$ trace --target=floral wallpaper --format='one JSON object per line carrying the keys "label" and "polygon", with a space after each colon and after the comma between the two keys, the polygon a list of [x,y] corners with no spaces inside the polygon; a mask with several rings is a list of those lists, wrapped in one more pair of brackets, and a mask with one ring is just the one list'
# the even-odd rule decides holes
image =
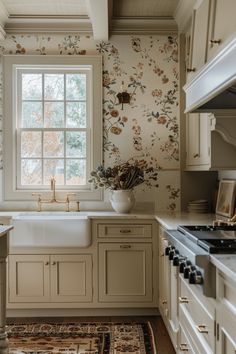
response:
{"label": "floral wallpaper", "polygon": [[[105,165],[111,165],[129,160],[144,160],[154,172],[145,185],[141,185],[136,192],[136,200],[155,203],[156,210],[178,210],[180,206],[180,175],[179,152],[178,65],[178,46],[176,37],[167,35],[139,36],[124,35],[120,36],[112,36],[109,41],[96,43],[91,36],[81,35],[47,35],[20,34],[16,35],[8,35],[4,41],[0,42],[0,54],[37,55],[72,55],[101,54],[103,58],[103,139],[104,161]],[[130,104],[121,105],[116,95],[122,91],[127,91],[131,97]],[[0,144],[2,145],[2,96],[2,79],[0,85]],[[2,146],[0,150],[1,167],[2,169]]]}

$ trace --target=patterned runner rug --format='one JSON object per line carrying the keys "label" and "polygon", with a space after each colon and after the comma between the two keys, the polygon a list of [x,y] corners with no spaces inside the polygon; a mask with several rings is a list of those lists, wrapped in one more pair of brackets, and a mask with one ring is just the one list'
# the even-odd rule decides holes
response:
{"label": "patterned runner rug", "polygon": [[8,354],[101,354],[119,354],[123,353],[130,354],[156,354],[153,333],[150,323],[116,323],[106,322],[86,323],[78,322],[76,323],[48,323],[16,324],[8,325],[7,329],[10,349]]}

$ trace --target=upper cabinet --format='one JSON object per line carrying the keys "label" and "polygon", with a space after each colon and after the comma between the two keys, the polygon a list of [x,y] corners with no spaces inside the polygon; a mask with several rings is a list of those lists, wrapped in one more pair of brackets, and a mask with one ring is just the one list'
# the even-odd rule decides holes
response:
{"label": "upper cabinet", "polygon": [[236,11],[236,0],[212,0],[211,3],[210,19],[209,34],[208,46],[207,59],[211,59],[214,55],[220,51],[233,34],[235,35],[236,27],[235,15]]}
{"label": "upper cabinet", "polygon": [[[193,8],[191,17],[192,21],[191,29],[185,30],[186,38],[186,52],[185,57],[187,82],[183,88],[186,93],[186,112],[197,112],[197,110],[204,112],[208,112],[212,109],[218,109],[226,107],[228,109],[236,108],[235,104],[230,98],[223,95],[227,88],[236,82],[236,68],[235,64],[236,48],[236,22],[235,18],[236,8],[236,0],[197,0]],[[219,100],[215,97],[221,95]]]}
{"label": "upper cabinet", "polygon": [[236,112],[225,112],[221,111],[214,115],[206,113],[191,113],[187,115],[186,124],[186,170],[189,171],[225,170],[236,169],[235,157],[236,155]]}
{"label": "upper cabinet", "polygon": [[188,33],[187,36],[189,43],[186,45],[189,45],[189,52],[188,66],[186,67],[187,77],[188,80],[192,80],[191,79],[205,63],[207,58],[208,28],[209,30],[210,3],[211,5],[210,0],[198,0],[194,8],[192,19],[192,24],[191,33]]}

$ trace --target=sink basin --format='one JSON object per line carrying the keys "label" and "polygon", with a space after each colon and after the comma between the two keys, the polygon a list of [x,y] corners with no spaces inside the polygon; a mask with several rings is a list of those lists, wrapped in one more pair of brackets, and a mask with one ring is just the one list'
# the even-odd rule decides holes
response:
{"label": "sink basin", "polygon": [[85,213],[68,213],[62,212],[56,213],[51,212],[39,213],[30,212],[28,213],[22,213],[12,218],[12,224],[14,227],[10,235],[10,246],[13,247],[88,247],[91,243],[91,229],[90,220]]}

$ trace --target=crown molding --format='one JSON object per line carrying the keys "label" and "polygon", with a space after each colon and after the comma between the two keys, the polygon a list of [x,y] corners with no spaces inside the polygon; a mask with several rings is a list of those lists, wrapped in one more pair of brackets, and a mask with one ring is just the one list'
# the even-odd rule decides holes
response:
{"label": "crown molding", "polygon": [[175,11],[174,16],[175,19],[178,25],[178,29],[180,33],[184,32],[186,29],[190,21],[194,6],[196,2],[196,0],[180,0],[178,5]]}
{"label": "crown molding", "polygon": [[35,32],[43,33],[45,32],[52,33],[74,32],[92,35],[92,27],[89,19],[85,16],[51,16],[18,16],[17,17],[11,16],[10,17],[5,25],[5,29],[6,33],[37,33]]}
{"label": "crown molding", "polygon": [[0,40],[3,40],[5,38],[6,34],[5,29],[4,31],[4,26],[6,22],[7,21],[9,16],[8,12],[3,3],[2,0],[0,0]]}
{"label": "crown molding", "polygon": [[117,18],[112,18],[110,26],[110,34],[164,34],[177,33],[178,30],[176,22],[173,18],[169,17],[134,17],[120,17],[122,18],[115,17]]}

